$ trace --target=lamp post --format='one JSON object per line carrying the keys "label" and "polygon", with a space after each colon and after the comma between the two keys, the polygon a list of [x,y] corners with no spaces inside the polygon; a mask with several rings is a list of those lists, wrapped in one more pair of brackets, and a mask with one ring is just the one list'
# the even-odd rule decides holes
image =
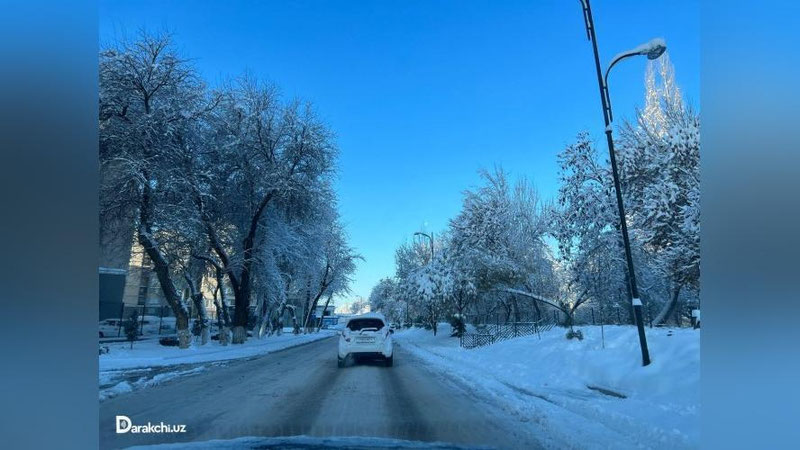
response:
{"label": "lamp post", "polygon": [[644,329],[642,307],[642,303],[639,297],[624,208],[612,135],[612,128],[611,123],[613,119],[607,81],[609,72],[616,63],[628,57],[642,55],[651,60],[657,59],[666,51],[666,45],[662,39],[654,39],[631,50],[621,53],[614,57],[604,75],[601,68],[592,15],[589,0],[581,0],[584,16],[588,39],[592,42],[605,125],[605,131],[609,152],[617,204],[626,259],[630,292],[639,338],[642,356],[642,363],[644,367],[650,364],[650,357]]}
{"label": "lamp post", "polygon": [[417,236],[417,235],[424,236],[428,238],[430,242],[430,249],[431,253],[430,262],[432,263],[434,256],[434,245],[433,232],[429,235],[425,233],[421,232],[415,232],[414,235]]}
{"label": "lamp post", "polygon": [[[428,265],[432,266],[434,257],[434,245],[433,232],[429,235],[425,233],[421,232],[415,232],[414,235],[424,236],[428,238],[430,242],[430,249],[431,253]],[[432,305],[431,308],[431,315],[433,319],[433,323],[434,337],[436,334],[436,321],[435,312]]]}

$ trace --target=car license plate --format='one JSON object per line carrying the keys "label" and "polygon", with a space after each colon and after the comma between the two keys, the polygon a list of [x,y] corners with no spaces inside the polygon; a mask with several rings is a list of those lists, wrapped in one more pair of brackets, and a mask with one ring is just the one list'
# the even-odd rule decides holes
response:
{"label": "car license plate", "polygon": [[360,337],[362,338],[357,338],[356,341],[358,343],[373,343],[375,342],[375,338],[373,337]]}

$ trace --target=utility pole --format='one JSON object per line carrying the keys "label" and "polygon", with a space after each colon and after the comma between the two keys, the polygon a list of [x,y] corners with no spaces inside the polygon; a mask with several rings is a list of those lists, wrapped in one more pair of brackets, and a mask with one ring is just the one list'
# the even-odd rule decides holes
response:
{"label": "utility pole", "polygon": [[629,238],[619,178],[613,139],[611,123],[613,119],[607,82],[609,70],[619,61],[630,56],[645,55],[651,60],[660,57],[667,48],[662,39],[655,39],[630,51],[620,54],[614,58],[607,69],[604,77],[602,72],[591,9],[589,0],[581,0],[588,38],[592,43],[605,125],[605,130],[611,165],[621,230],[627,265],[628,282],[639,338],[642,356],[642,363],[644,367],[650,364],[650,357],[644,328],[642,308],[642,303],[639,295]]}

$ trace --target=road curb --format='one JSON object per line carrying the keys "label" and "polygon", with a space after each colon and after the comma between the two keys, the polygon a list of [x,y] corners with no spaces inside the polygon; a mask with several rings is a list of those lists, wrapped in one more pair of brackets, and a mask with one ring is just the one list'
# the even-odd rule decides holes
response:
{"label": "road curb", "polygon": [[[262,354],[250,357],[250,359],[254,359],[265,356],[273,354],[282,352],[288,350],[323,341],[332,338],[337,335],[335,333],[326,337],[322,337],[322,338],[300,343]],[[227,361],[233,361],[245,359],[246,358],[240,359],[233,359]],[[219,362],[226,362],[224,360]]]}
{"label": "road curb", "polygon": [[291,345],[290,346],[258,354],[233,358],[214,360],[191,362],[187,362],[154,366],[149,366],[145,365],[141,366],[128,367],[117,369],[100,369],[99,372],[126,371],[140,370],[157,367],[158,369],[164,368],[184,366],[195,366],[205,364],[224,364],[232,362],[251,360],[272,354],[322,341],[336,336],[336,334],[332,334],[326,337]]}

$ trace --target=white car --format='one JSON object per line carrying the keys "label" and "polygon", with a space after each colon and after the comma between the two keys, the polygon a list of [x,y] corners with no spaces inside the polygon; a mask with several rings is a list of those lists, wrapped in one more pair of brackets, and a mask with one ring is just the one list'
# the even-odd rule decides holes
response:
{"label": "white car", "polygon": [[392,335],[394,331],[388,326],[384,317],[380,314],[370,313],[349,318],[339,336],[338,349],[338,367],[344,367],[348,358],[382,358],[387,366],[393,366],[393,348]]}

